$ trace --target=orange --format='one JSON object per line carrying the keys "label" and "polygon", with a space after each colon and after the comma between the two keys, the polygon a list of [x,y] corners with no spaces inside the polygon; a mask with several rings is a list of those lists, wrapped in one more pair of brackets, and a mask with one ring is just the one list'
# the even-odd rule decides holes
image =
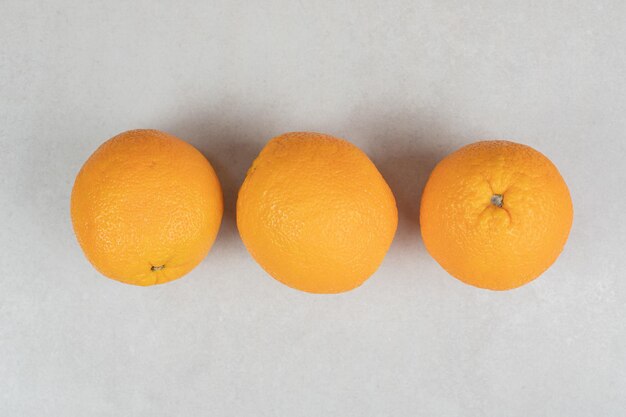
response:
{"label": "orange", "polygon": [[421,202],[420,219],[422,236],[427,250],[446,271],[465,283],[486,289],[505,290],[522,286],[539,276],[557,259],[565,244],[572,224],[573,208],[568,188],[556,167],[541,153],[527,146],[507,141],[484,141],[465,146],[443,159],[434,169],[426,185]]}
{"label": "orange", "polygon": [[243,242],[255,260],[273,277],[292,288],[314,293],[338,293],[356,288],[377,270],[390,246],[397,227],[397,211],[394,197],[389,187],[375,166],[363,152],[347,141],[319,133],[287,133],[271,140],[262,151],[252,165],[239,192],[237,204],[237,223]]}
{"label": "orange", "polygon": [[206,158],[191,145],[173,136],[154,130],[133,130],[118,135],[101,145],[84,164],[75,181],[71,197],[71,218],[78,241],[86,256],[96,269],[106,276],[126,283],[144,286],[164,283],[181,277],[200,263],[212,246],[220,225],[223,209],[222,192],[217,176]]}

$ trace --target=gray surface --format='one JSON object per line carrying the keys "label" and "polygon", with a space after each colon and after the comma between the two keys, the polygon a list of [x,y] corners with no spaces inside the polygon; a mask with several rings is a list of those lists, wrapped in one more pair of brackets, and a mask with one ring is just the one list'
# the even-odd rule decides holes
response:
{"label": "gray surface", "polygon": [[[0,416],[625,416],[626,312],[624,195],[626,111],[626,4],[621,1],[533,1],[521,2],[411,1],[385,2],[283,1],[256,7],[252,2],[0,1],[0,212],[3,228],[0,238]],[[291,130],[316,130],[344,137],[361,146],[378,165],[397,196],[401,219],[394,245],[377,274],[356,291],[336,296],[314,296],[292,290],[269,278],[248,255],[238,237],[233,220],[235,194],[252,159],[270,137]],[[215,248],[198,268],[180,281],[152,288],[129,287],[99,276],[85,260],[72,234],[69,217],[69,196],[75,173],[98,144],[122,130],[141,127],[163,129],[190,141],[205,153],[217,170],[225,190],[227,212]],[[507,138],[532,145],[552,158],[571,188],[576,216],[568,245],[557,263],[538,281],[512,292],[495,293],[468,287],[448,276],[424,250],[417,223],[419,195],[430,170],[445,153],[481,138]]]}

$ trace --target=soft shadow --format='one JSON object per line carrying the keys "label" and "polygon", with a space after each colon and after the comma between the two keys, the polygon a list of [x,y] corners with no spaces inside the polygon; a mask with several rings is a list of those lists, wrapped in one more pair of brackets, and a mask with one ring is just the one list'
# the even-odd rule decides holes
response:
{"label": "soft shadow", "polygon": [[395,242],[400,245],[415,244],[422,245],[419,227],[419,209],[422,192],[431,172],[436,165],[452,149],[455,135],[446,129],[444,124],[433,118],[407,112],[398,112],[390,114],[362,114],[364,130],[359,135],[368,145],[366,151],[378,168],[394,193],[399,213],[399,222]]}
{"label": "soft shadow", "polygon": [[204,154],[213,166],[220,181],[224,197],[224,215],[218,238],[222,242],[229,244],[235,240],[239,243],[239,238],[236,226],[236,204],[238,191],[253,161],[265,144],[272,136],[272,129],[268,120],[260,115],[250,111],[246,112],[240,108],[236,111],[229,111],[225,109],[217,114],[198,113],[164,128],[168,132],[189,142]]}
{"label": "soft shadow", "polygon": [[[346,121],[346,139],[354,139],[372,159],[390,186],[395,196],[399,213],[399,223],[394,245],[421,245],[419,225],[419,206],[422,192],[431,171],[442,158],[456,147],[459,137],[445,128],[446,124],[431,116],[405,111],[391,112],[388,107],[383,113],[380,109],[362,110]],[[266,111],[246,109],[231,103],[216,113],[199,112],[162,127],[166,131],[191,143],[205,155],[214,167],[222,185],[224,196],[224,219],[220,231],[219,240],[229,244],[239,240],[236,225],[236,203],[238,191],[252,162],[270,138],[282,132],[267,115]]]}

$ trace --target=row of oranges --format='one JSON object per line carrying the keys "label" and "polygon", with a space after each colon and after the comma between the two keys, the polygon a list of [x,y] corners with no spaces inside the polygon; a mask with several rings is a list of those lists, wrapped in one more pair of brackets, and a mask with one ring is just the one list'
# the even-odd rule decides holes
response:
{"label": "row of oranges", "polygon": [[[398,214],[393,193],[371,160],[359,148],[344,140],[317,133],[288,133],[272,139],[254,161],[240,190],[237,203],[237,224],[242,240],[254,259],[273,277],[291,287],[313,293],[338,293],[356,288],[378,269],[396,233]],[[177,279],[196,267],[211,249],[221,223],[223,204],[220,182],[206,158],[191,145],[168,134],[153,130],[134,130],[120,134],[102,144],[86,162],[76,178],[71,197],[71,217],[76,236],[88,260],[104,275],[129,284],[154,285]],[[423,192],[419,219],[424,243],[430,254],[454,277],[477,287],[499,290],[515,288],[535,279],[557,259],[567,239],[574,214],[567,186],[555,166],[544,155],[527,146],[505,141],[485,141],[466,146],[443,159],[434,169]]]}

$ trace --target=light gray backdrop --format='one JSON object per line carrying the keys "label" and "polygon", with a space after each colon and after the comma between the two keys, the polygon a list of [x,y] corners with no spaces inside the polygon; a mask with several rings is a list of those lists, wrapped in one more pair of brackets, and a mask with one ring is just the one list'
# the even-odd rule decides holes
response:
{"label": "light gray backdrop", "polygon": [[[626,4],[622,1],[233,1],[0,1],[0,416],[292,416],[626,416],[626,239],[624,182],[626,178]],[[233,223],[236,192],[251,161],[270,137],[291,130],[321,131],[349,139],[366,151],[379,167],[397,197],[401,217],[397,237],[380,270],[359,289],[342,295],[318,296],[297,292],[269,278],[245,251]],[[74,238],[69,219],[69,197],[74,177],[87,157],[107,138],[130,128],[158,128],[179,136],[196,145],[214,165],[225,189],[226,214],[214,249],[199,267],[180,281],[151,288],[130,287],[101,277],[85,260]],[[530,144],[551,157],[571,188],[575,211],[574,225],[563,255],[542,278],[520,289],[499,294],[466,286],[447,275],[424,250],[418,227],[418,201],[429,172],[441,157],[463,145],[483,138],[505,138]]]}

